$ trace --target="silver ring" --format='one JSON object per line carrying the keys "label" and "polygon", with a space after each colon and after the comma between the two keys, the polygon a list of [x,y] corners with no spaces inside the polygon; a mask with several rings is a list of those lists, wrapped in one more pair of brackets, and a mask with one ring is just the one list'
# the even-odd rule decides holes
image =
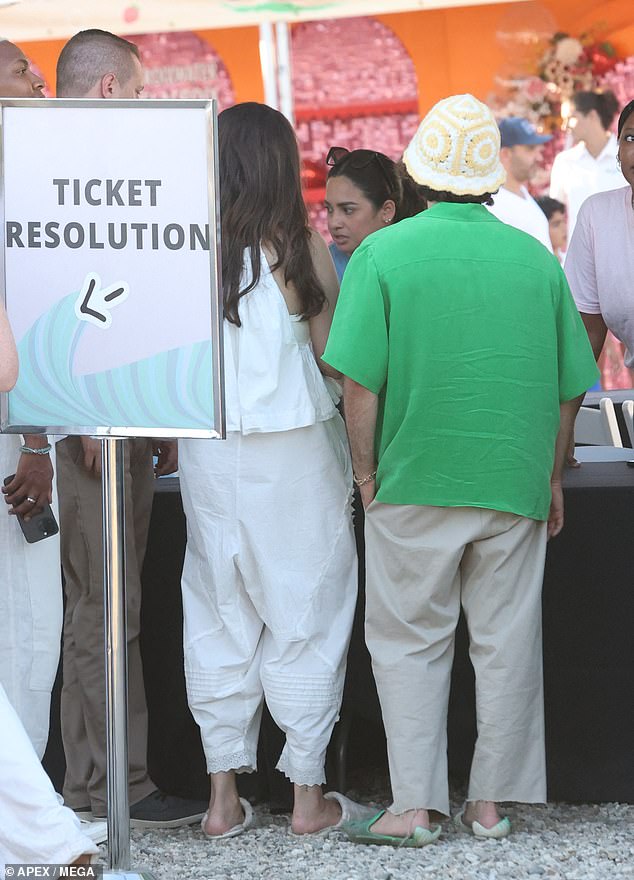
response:
{"label": "silver ring", "polygon": [[27,501],[32,504],[36,504],[37,503],[36,499],[33,498],[29,496],[27,496],[26,501]]}

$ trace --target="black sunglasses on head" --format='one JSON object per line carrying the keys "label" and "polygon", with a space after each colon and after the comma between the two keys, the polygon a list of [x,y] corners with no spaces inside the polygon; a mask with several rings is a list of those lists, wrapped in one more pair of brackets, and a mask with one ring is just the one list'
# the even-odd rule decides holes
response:
{"label": "black sunglasses on head", "polygon": [[[393,189],[393,184],[384,165],[385,159],[383,155],[371,150],[360,149],[353,151],[356,155],[350,158],[348,165],[356,170],[362,170],[368,167],[372,162],[376,162],[384,178],[388,188],[388,192],[392,193]],[[351,151],[344,147],[337,146],[333,146],[329,149],[326,159],[326,164],[332,168],[342,162],[346,157],[351,156]]]}

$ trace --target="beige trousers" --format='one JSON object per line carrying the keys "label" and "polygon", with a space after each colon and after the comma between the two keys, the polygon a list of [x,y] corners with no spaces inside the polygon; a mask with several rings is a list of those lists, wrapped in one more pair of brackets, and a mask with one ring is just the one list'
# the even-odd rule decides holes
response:
{"label": "beige trousers", "polygon": [[[106,807],[106,750],[104,606],[101,481],[85,470],[80,437],[68,437],[57,444],[57,473],[60,513],[61,554],[65,581],[66,603],[63,646],[63,684],[61,702],[61,726],[67,766],[63,792],[66,803],[74,809],[90,806],[95,814],[104,816]],[[126,532],[125,538],[128,666],[129,776],[130,803],[134,804],[156,789],[147,772],[147,714],[140,649],[141,568],[146,548],[154,489],[150,440],[131,440],[126,443],[125,476]]]}
{"label": "beige trousers", "polygon": [[468,789],[468,800],[546,802],[546,789],[541,631],[541,592],[546,542],[546,523],[488,509],[389,505],[373,502],[367,510],[365,526],[367,581],[366,634],[385,724],[395,814],[421,807],[449,814],[446,723],[455,634],[461,603],[467,620],[470,640],[470,656],[476,675],[477,736]]}

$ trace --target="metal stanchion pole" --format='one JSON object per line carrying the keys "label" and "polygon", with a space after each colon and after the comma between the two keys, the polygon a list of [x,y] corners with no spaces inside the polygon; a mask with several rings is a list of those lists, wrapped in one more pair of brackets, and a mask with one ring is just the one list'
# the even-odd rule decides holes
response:
{"label": "metal stanchion pole", "polygon": [[103,549],[104,553],[104,586],[106,666],[107,781],[108,819],[108,864],[110,868],[128,870],[130,866],[130,840],[128,778],[127,650],[125,581],[126,573],[125,550],[125,464],[124,460],[125,440],[117,438],[102,438]]}

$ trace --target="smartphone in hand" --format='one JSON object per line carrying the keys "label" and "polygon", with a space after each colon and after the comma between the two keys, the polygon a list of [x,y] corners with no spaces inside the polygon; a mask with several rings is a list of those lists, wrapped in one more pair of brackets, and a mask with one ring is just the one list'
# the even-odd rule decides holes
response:
{"label": "smartphone in hand", "polygon": [[[28,543],[33,543],[55,535],[59,532],[59,528],[50,505],[47,502],[41,511],[26,521],[23,516],[18,514],[16,517],[21,528],[25,538]],[[16,474],[12,474],[4,479],[4,485],[8,485],[14,478]]]}

